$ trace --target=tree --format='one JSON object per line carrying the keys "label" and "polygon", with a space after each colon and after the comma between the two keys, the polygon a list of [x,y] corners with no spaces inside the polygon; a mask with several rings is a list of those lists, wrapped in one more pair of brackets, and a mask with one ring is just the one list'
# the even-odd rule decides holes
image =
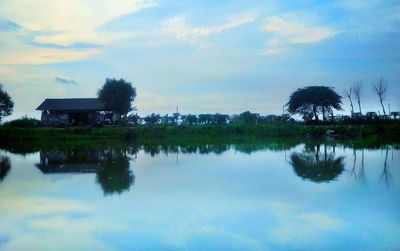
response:
{"label": "tree", "polygon": [[188,114],[189,115],[182,116],[182,119],[184,124],[193,125],[198,123],[198,119],[196,115]]}
{"label": "tree", "polygon": [[322,113],[323,118],[324,122],[328,113],[333,114],[333,109],[342,110],[341,106],[342,102],[341,100],[341,96],[336,93],[331,87],[321,86],[309,86],[304,88],[301,88],[292,93],[287,104],[288,108],[287,111],[291,114],[299,114],[305,117],[310,116],[317,121],[319,121],[318,115]]}
{"label": "tree", "polygon": [[353,88],[354,97],[356,98],[358,105],[359,109],[359,113],[362,114],[361,105],[361,98],[362,82],[360,81],[358,81],[354,83]]}
{"label": "tree", "polygon": [[137,114],[130,114],[127,119],[128,123],[129,123],[136,126],[137,125],[139,124],[140,120],[140,116]]}
{"label": "tree", "polygon": [[98,98],[105,104],[105,108],[121,115],[126,115],[128,112],[133,110],[131,104],[136,97],[136,88],[133,87],[130,82],[128,82],[123,79],[118,80],[114,79],[106,79],[105,83],[99,91],[98,89]]}
{"label": "tree", "polygon": [[224,114],[220,114],[216,113],[214,116],[214,123],[217,124],[221,125],[222,124],[226,124],[229,118],[229,115]]}
{"label": "tree", "polygon": [[353,92],[354,88],[353,90],[353,87],[348,88],[350,89],[344,89],[343,91],[344,97],[348,98],[349,100],[349,101],[351,108],[351,116],[353,116],[354,112],[354,108],[352,100]]}
{"label": "tree", "polygon": [[0,122],[3,117],[11,115],[13,111],[14,104],[11,98],[5,90],[4,91],[1,83],[0,85]]}
{"label": "tree", "polygon": [[378,81],[373,84],[373,87],[375,92],[379,98],[380,103],[382,107],[384,115],[386,115],[385,106],[384,108],[383,102],[386,98],[387,86],[387,81],[385,80],[381,77]]}
{"label": "tree", "polygon": [[156,114],[152,113],[152,114],[145,117],[144,120],[147,125],[154,125],[159,123],[161,119],[161,116],[158,114]]}
{"label": "tree", "polygon": [[249,110],[238,115],[237,120],[239,122],[246,124],[254,124],[258,123],[260,119],[260,115],[257,113],[251,113]]}

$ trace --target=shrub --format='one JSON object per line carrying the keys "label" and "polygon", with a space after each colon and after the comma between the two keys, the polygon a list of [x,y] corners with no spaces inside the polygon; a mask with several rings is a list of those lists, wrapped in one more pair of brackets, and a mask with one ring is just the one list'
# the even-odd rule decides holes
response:
{"label": "shrub", "polygon": [[23,117],[23,118],[18,119],[14,120],[4,123],[4,126],[19,128],[25,128],[40,127],[42,122],[34,118]]}

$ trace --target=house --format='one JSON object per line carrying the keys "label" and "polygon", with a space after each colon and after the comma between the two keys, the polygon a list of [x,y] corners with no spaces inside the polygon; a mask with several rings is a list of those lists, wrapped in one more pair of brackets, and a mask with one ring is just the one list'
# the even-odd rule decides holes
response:
{"label": "house", "polygon": [[39,106],[36,110],[42,111],[41,120],[44,125],[50,126],[81,125],[91,125],[104,124],[111,123],[113,116],[112,112],[107,110],[104,105],[99,99],[95,98],[73,98],[69,99],[45,99]]}

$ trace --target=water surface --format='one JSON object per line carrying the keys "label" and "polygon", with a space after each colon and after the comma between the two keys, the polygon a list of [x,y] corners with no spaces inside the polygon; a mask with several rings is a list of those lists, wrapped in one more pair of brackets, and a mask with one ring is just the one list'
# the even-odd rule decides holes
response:
{"label": "water surface", "polygon": [[301,142],[286,144],[275,141],[262,144],[188,144],[184,146],[152,145],[124,145],[118,146],[54,148],[21,152],[5,148],[0,153],[0,250],[294,250],[399,250],[400,243],[400,151],[397,143],[364,146],[332,142]]}

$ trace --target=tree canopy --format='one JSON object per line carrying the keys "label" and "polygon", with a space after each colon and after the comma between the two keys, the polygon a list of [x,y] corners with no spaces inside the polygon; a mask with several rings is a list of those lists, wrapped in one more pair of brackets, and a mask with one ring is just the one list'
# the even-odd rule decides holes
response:
{"label": "tree canopy", "polygon": [[323,114],[322,115],[324,122],[327,114],[332,114],[334,109],[338,110],[342,110],[341,103],[342,105],[341,96],[336,93],[331,87],[321,86],[309,86],[304,88],[301,88],[292,93],[287,104],[288,107],[287,111],[291,114],[298,114],[302,115],[305,120],[313,120],[319,121],[319,114]]}
{"label": "tree canopy", "polygon": [[3,90],[3,88],[1,84],[0,85],[0,121],[4,116],[8,116],[12,114],[14,104],[11,98],[5,90]]}
{"label": "tree canopy", "polygon": [[114,79],[106,79],[106,82],[98,92],[98,97],[105,105],[106,109],[116,112],[122,115],[127,113],[133,110],[131,104],[136,97],[136,88],[133,87],[130,82],[128,82],[123,79],[118,80]]}

